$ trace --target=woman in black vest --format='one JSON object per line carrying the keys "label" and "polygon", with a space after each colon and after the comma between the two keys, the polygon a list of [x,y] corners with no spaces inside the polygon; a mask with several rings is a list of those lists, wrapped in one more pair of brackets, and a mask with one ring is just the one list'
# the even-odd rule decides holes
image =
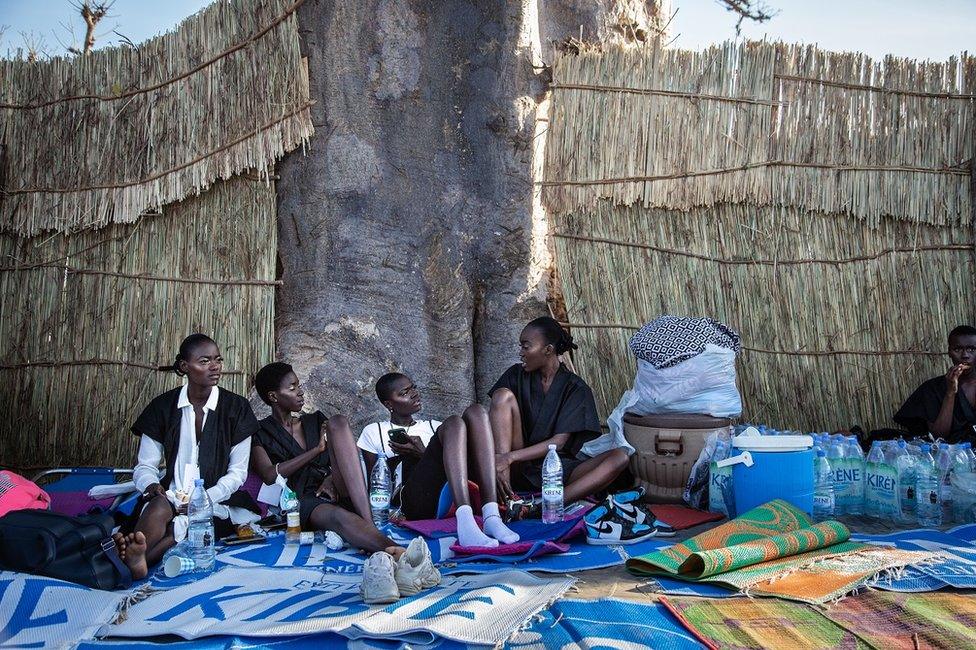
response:
{"label": "woman in black vest", "polygon": [[[234,533],[234,524],[258,520],[258,507],[251,497],[240,489],[247,477],[251,436],[258,430],[258,423],[248,402],[244,397],[218,387],[223,363],[219,348],[211,338],[202,334],[193,334],[182,341],[173,365],[159,368],[186,378],[186,385],[163,393],[151,401],[132,426],[132,432],[141,438],[133,479],[142,496],[135,512],[139,514],[125,551],[126,559],[136,578],[145,576],[148,567],[160,561],[166,551],[185,537],[188,523],[184,515],[195,478],[201,478],[214,507],[215,532],[218,538]],[[165,461],[165,472],[159,477],[160,461]],[[139,557],[144,536],[145,557]]]}
{"label": "woman in black vest", "polygon": [[396,559],[404,552],[403,548],[381,533],[373,523],[357,447],[347,419],[339,414],[327,419],[321,411],[301,415],[304,404],[304,392],[291,366],[277,361],[263,367],[255,376],[255,388],[260,398],[272,408],[272,415],[260,421],[258,431],[252,442],[251,465],[266,484],[276,483],[281,476],[298,497],[301,527],[305,530],[332,530],[351,545],[369,552],[385,551]]}

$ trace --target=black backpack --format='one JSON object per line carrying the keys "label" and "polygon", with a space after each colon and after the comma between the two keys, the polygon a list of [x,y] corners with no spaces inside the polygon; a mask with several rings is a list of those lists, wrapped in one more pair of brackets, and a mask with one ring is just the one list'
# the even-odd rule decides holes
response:
{"label": "black backpack", "polygon": [[118,556],[112,534],[114,522],[110,514],[86,515],[75,517],[44,510],[27,509],[14,511],[0,517],[0,569],[29,573],[68,581],[103,590],[130,586],[132,582],[131,573]]}

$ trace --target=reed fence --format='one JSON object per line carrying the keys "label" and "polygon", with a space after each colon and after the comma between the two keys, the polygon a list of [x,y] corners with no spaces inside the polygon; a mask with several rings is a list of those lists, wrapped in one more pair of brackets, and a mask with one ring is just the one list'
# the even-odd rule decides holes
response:
{"label": "reed fence", "polygon": [[4,146],[0,167],[0,229],[28,237],[47,230],[68,232],[115,223],[133,223],[143,214],[199,193],[216,181],[250,169],[264,176],[284,153],[306,143],[312,132],[307,71],[300,52],[295,11],[305,0],[228,0],[213,3],[171,32],[136,46],[99,49],[89,55],[32,62],[21,60],[0,60],[0,142]]}
{"label": "reed fence", "polygon": [[972,278],[976,265],[972,195],[976,89],[976,59],[966,56],[937,64],[889,57],[878,63],[861,54],[825,52],[809,46],[747,42],[696,52],[662,49],[591,51],[557,56],[542,193],[550,215],[568,318],[582,346],[576,360],[582,376],[592,383],[604,416],[633,381],[634,362],[626,341],[644,322],[663,313],[712,316],[740,330],[744,346],[737,368],[747,419],[810,430],[887,425],[898,404],[925,378],[946,372],[945,333],[955,324],[976,322]]}
{"label": "reed fence", "polygon": [[274,356],[273,328],[276,245],[275,195],[273,186],[240,177],[220,183],[199,196],[164,208],[162,216],[146,217],[133,224],[114,224],[103,229],[28,238],[0,233],[0,339],[5,342],[0,358],[0,466],[27,467],[66,465],[132,466],[137,442],[128,427],[152,397],[182,383],[176,375],[155,371],[156,366],[171,364],[181,340],[189,333],[201,331],[216,339],[226,361],[222,387],[245,394],[255,371]]}

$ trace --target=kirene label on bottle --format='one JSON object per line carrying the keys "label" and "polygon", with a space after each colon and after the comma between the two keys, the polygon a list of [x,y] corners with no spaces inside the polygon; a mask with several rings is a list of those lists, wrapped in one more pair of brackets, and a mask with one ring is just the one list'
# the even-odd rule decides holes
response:
{"label": "kirene label on bottle", "polygon": [[298,512],[288,512],[287,515],[287,528],[296,528],[300,527],[300,516]]}
{"label": "kirene label on bottle", "polygon": [[388,494],[380,491],[376,491],[371,493],[369,498],[371,507],[377,509],[385,508],[389,506],[390,498]]}
{"label": "kirene label on bottle", "polygon": [[563,489],[561,485],[551,485],[547,486],[543,486],[542,492],[543,498],[562,498],[563,494]]}
{"label": "kirene label on bottle", "polygon": [[819,509],[830,510],[834,508],[834,495],[817,495],[815,494],[813,499],[814,509]]}

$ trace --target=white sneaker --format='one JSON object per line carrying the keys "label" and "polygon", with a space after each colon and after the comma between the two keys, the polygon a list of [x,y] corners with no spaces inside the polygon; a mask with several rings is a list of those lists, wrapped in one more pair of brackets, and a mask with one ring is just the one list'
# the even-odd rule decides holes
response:
{"label": "white sneaker", "polygon": [[401,596],[411,596],[422,590],[435,586],[441,582],[441,575],[438,570],[433,564],[429,548],[422,537],[417,537],[411,541],[406,550],[400,557],[396,564],[395,579]]}
{"label": "white sneaker", "polygon": [[365,603],[370,604],[383,604],[396,602],[400,598],[400,594],[395,576],[395,567],[393,557],[384,551],[380,551],[372,554],[366,561],[364,565],[360,593]]}

